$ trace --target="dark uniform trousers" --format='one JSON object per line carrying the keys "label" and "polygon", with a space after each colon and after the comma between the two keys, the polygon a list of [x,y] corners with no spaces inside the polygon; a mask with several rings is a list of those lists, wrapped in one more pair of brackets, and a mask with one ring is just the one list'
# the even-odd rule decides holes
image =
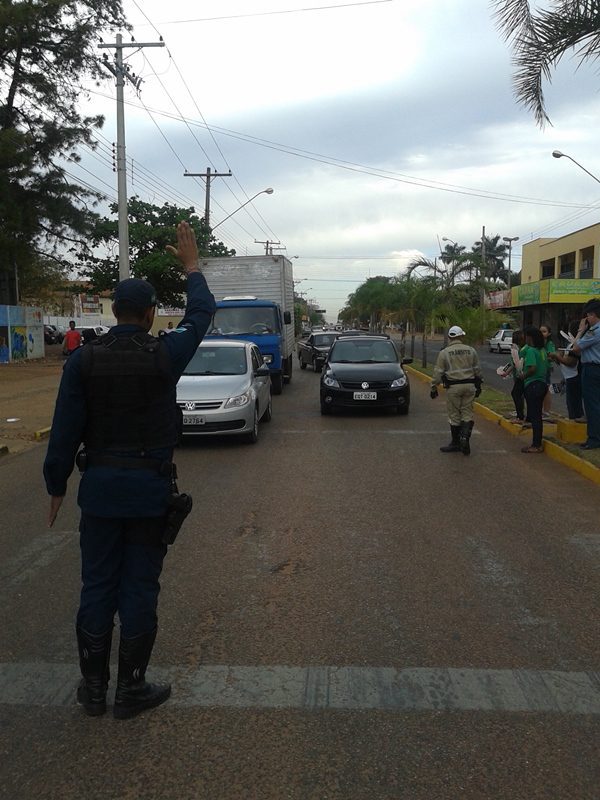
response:
{"label": "dark uniform trousers", "polygon": [[157,607],[160,588],[159,580],[167,547],[160,540],[165,521],[163,517],[137,518],[103,518],[82,514],[80,525],[80,543],[82,559],[82,588],[77,623],[82,629],[92,634],[103,634],[112,627],[115,615],[118,611],[123,636],[129,639],[153,631],[157,625]]}

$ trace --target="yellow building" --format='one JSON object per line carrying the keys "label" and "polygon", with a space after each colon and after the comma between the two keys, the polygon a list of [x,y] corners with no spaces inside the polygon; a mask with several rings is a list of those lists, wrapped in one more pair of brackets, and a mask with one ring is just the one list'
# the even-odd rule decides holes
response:
{"label": "yellow building", "polygon": [[580,318],[582,305],[592,297],[600,297],[600,222],[593,225],[558,238],[539,238],[522,246],[522,256],[521,286],[513,287],[511,293],[511,308],[521,310],[523,314],[523,324],[549,324],[555,332],[566,327],[570,319]]}

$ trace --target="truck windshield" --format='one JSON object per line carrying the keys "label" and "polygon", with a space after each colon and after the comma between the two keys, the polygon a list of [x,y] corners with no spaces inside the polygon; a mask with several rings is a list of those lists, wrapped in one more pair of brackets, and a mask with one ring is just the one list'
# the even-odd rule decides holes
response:
{"label": "truck windshield", "polygon": [[275,307],[224,307],[216,310],[209,333],[224,335],[266,335],[281,332]]}

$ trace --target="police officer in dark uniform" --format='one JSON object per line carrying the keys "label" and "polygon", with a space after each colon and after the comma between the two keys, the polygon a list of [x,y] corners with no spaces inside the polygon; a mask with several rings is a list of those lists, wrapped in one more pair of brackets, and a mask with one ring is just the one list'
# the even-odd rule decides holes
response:
{"label": "police officer in dark uniform", "polygon": [[145,682],[145,674],[156,636],[159,578],[167,548],[163,541],[169,501],[172,493],[172,453],[179,434],[179,417],[176,402],[176,383],[208,329],[215,308],[214,299],[199,268],[195,236],[187,222],[181,222],[177,229],[177,246],[167,248],[180,261],[187,276],[187,304],[184,318],[172,335],[155,338],[148,333],[154,321],[156,297],[153,287],[146,280],[130,279],[120,282],[115,290],[113,308],[118,323],[105,336],[76,350],[66,362],[59,390],[43,474],[51,500],[49,527],[54,524],[77,456],[82,476],[77,499],[81,509],[80,540],[82,563],[82,588],[76,628],[82,678],[76,697],[90,716],[105,714],[114,616],[118,612],[121,629],[114,716],[123,720],[169,699],[171,686]]}

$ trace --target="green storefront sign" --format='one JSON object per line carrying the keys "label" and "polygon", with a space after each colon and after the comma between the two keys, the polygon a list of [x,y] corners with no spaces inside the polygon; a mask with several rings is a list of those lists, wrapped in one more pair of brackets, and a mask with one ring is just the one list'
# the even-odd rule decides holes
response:
{"label": "green storefront sign", "polygon": [[511,304],[513,307],[535,305],[550,303],[584,303],[592,297],[600,297],[600,279],[550,279],[548,280],[524,284],[512,288]]}

